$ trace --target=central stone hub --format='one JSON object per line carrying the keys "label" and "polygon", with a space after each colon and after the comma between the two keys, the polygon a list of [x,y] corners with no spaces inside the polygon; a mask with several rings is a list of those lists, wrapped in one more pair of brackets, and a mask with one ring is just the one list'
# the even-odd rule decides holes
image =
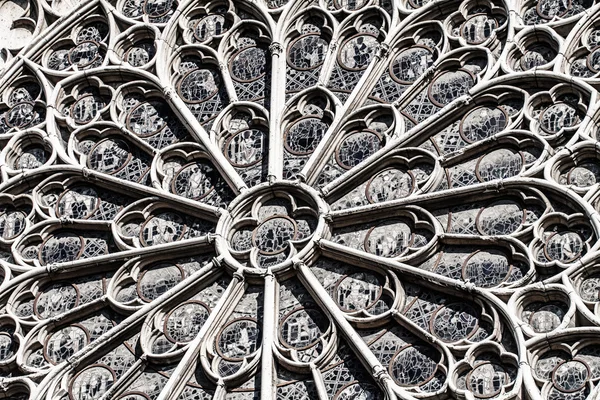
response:
{"label": "central stone hub", "polygon": [[230,205],[229,212],[223,215],[217,228],[219,235],[217,250],[224,255],[227,263],[234,268],[242,268],[261,271],[268,268],[279,270],[290,267],[293,259],[305,261],[312,255],[314,239],[322,235],[326,225],[323,216],[328,208],[315,190],[303,184],[282,182],[275,184],[262,184],[243,193]]}

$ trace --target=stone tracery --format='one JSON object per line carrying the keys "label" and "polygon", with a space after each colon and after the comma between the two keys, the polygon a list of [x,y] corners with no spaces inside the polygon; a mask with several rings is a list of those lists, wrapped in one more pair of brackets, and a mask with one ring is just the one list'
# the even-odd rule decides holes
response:
{"label": "stone tracery", "polygon": [[598,156],[600,45],[600,6],[591,1],[413,0],[165,0],[9,1],[0,4],[0,15],[14,23],[0,32],[0,398],[82,399],[410,399],[414,398],[501,399],[593,399],[600,390],[600,283],[599,256],[600,164]]}

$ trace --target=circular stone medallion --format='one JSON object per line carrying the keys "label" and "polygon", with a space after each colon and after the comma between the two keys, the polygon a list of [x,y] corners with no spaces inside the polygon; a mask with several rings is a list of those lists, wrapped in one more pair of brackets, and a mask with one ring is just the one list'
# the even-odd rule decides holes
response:
{"label": "circular stone medallion", "polygon": [[315,252],[311,250],[314,246],[314,239],[320,237],[325,227],[324,216],[328,209],[324,202],[315,190],[303,184],[287,182],[275,185],[261,184],[246,191],[230,205],[230,211],[222,216],[217,226],[217,251],[225,256],[224,260],[229,267],[234,270],[241,268],[260,274],[266,269],[272,267],[278,270],[286,270],[292,266],[291,259],[307,260],[315,256]]}

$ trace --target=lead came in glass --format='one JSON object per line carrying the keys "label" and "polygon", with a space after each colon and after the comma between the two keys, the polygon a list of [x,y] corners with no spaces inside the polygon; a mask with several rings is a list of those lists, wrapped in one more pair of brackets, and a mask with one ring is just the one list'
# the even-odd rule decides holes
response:
{"label": "lead came in glass", "polygon": [[408,172],[402,171],[395,168],[383,171],[377,175],[368,183],[367,190],[367,197],[371,203],[377,203],[402,198],[410,195],[414,188],[414,176]]}
{"label": "lead came in glass", "polygon": [[21,234],[25,228],[27,217],[23,212],[17,210],[5,209],[4,210],[0,209],[0,237],[5,240],[10,240],[15,238]]}
{"label": "lead came in glass", "polygon": [[434,80],[430,86],[429,91],[431,97],[434,102],[442,106],[446,105],[460,96],[465,95],[474,84],[473,76],[465,71],[457,71],[455,72],[448,72],[444,73]]}
{"label": "lead came in glass", "polygon": [[287,150],[294,154],[303,155],[307,155],[312,154],[325,134],[328,128],[327,124],[317,118],[306,118],[295,123],[287,132],[285,138],[285,146]]}
{"label": "lead came in glass", "polygon": [[285,217],[275,216],[263,222],[255,231],[253,240],[256,247],[262,252],[269,254],[274,254],[282,251],[288,246],[287,241],[296,239],[298,235],[296,225],[294,221]]}
{"label": "lead came in glass", "polygon": [[291,46],[289,52],[288,61],[294,68],[302,70],[307,70],[315,68],[321,65],[324,61],[328,49],[328,45],[326,41],[317,35],[307,35],[297,39]]}
{"label": "lead came in glass", "polygon": [[76,65],[81,68],[87,67],[93,64],[99,56],[98,57],[99,48],[97,43],[92,41],[87,41],[79,44],[70,51],[69,55],[69,59],[70,63]]}
{"label": "lead came in glass", "polygon": [[462,36],[466,39],[468,43],[475,44],[480,44],[490,37],[497,26],[497,21],[493,19],[488,18],[488,16],[484,14],[476,15],[469,18],[464,24],[462,30]]}
{"label": "lead came in glass", "polygon": [[208,41],[214,37],[219,36],[223,34],[228,30],[226,25],[226,21],[224,16],[217,14],[206,16],[199,20],[194,30],[194,34],[195,38],[201,42]]}
{"label": "lead came in glass", "polygon": [[105,139],[97,144],[90,152],[89,158],[89,164],[92,169],[111,174],[116,172],[123,168],[129,160],[131,156],[127,144],[120,140]]}
{"label": "lead came in glass", "polygon": [[368,66],[378,48],[379,44],[376,38],[370,35],[359,35],[350,39],[342,45],[339,55],[339,61],[343,67],[353,70],[363,70]]}
{"label": "lead came in glass", "polygon": [[115,380],[114,372],[108,368],[103,366],[93,366],[82,371],[76,376],[71,385],[70,396],[75,400],[99,399],[112,386]]}
{"label": "lead came in glass", "polygon": [[264,75],[266,71],[266,53],[263,49],[256,47],[251,47],[240,51],[237,55],[236,54],[233,58],[230,69],[231,69],[232,77],[237,80],[244,82],[253,81]]}
{"label": "lead came in glass", "polygon": [[339,148],[337,155],[339,162],[343,167],[349,169],[359,164],[367,158],[378,151],[382,146],[381,139],[377,133],[366,131],[364,132],[355,133],[344,139]]}
{"label": "lead came in glass", "polygon": [[308,348],[316,343],[325,330],[325,319],[319,311],[314,309],[306,308],[291,313],[282,323],[281,332],[283,341],[287,346],[298,349]]}
{"label": "lead came in glass", "polygon": [[5,333],[0,333],[0,361],[4,361],[10,359],[14,354],[14,346],[13,341],[9,335]]}
{"label": "lead came in glass", "polygon": [[214,176],[218,173],[207,164],[194,163],[181,169],[173,180],[174,192],[185,197],[195,199],[200,199],[210,194],[214,188],[213,184]]}
{"label": "lead came in glass", "polygon": [[178,342],[188,342],[194,339],[206,321],[210,312],[210,311],[204,304],[194,303],[183,304],[174,310],[167,318],[165,325],[165,329],[168,339]]}
{"label": "lead came in glass", "polygon": [[180,94],[186,102],[202,102],[213,96],[218,90],[218,82],[212,72],[209,70],[201,69],[203,70],[194,70],[187,74],[183,79],[180,85]]}
{"label": "lead came in glass", "polygon": [[410,83],[415,81],[434,63],[434,57],[430,49],[423,47],[415,47],[402,51],[392,64],[390,65],[390,75],[402,83]]}
{"label": "lead came in glass", "polygon": [[75,326],[70,326],[60,330],[60,331],[53,333],[48,339],[45,350],[48,358],[54,364],[58,364],[66,360],[87,345],[88,341],[88,335],[81,327]]}
{"label": "lead came in glass", "polygon": [[377,276],[373,274],[355,273],[342,279],[336,286],[336,300],[339,306],[344,310],[348,311],[367,310],[374,306],[379,299],[382,293],[382,289]]}
{"label": "lead came in glass", "polygon": [[127,125],[130,130],[141,137],[146,137],[154,134],[163,129],[166,125],[165,115],[166,111],[163,104],[158,102],[150,103],[147,102],[140,104],[131,111],[128,117]]}
{"label": "lead came in glass", "polygon": [[101,109],[105,107],[104,101],[101,97],[93,95],[89,95],[83,97],[76,102],[72,107],[71,114],[77,123],[87,123],[94,119],[98,114]]}
{"label": "lead came in glass", "polygon": [[218,352],[226,359],[234,361],[242,360],[246,356],[250,355],[256,351],[260,345],[260,331],[255,321],[248,319],[233,320],[229,325],[225,327],[219,336],[218,343]]}
{"label": "lead came in glass", "polygon": [[100,200],[97,193],[93,188],[85,187],[81,187],[66,191],[61,195],[57,203],[57,214],[61,216],[74,218],[77,219],[88,219],[96,210],[100,204]]}
{"label": "lead came in glass", "polygon": [[262,131],[255,129],[251,130],[246,130],[236,134],[226,143],[225,148],[226,155],[232,163],[237,166],[249,166],[258,163],[263,157],[264,135]]}

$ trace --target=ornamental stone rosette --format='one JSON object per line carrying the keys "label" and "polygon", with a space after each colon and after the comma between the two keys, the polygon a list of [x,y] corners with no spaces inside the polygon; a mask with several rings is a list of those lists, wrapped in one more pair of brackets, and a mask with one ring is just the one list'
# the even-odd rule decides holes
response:
{"label": "ornamental stone rosette", "polygon": [[113,399],[131,400],[524,399],[580,400],[600,398],[600,106],[600,4],[587,0],[7,0],[0,2],[0,399],[80,400]]}

